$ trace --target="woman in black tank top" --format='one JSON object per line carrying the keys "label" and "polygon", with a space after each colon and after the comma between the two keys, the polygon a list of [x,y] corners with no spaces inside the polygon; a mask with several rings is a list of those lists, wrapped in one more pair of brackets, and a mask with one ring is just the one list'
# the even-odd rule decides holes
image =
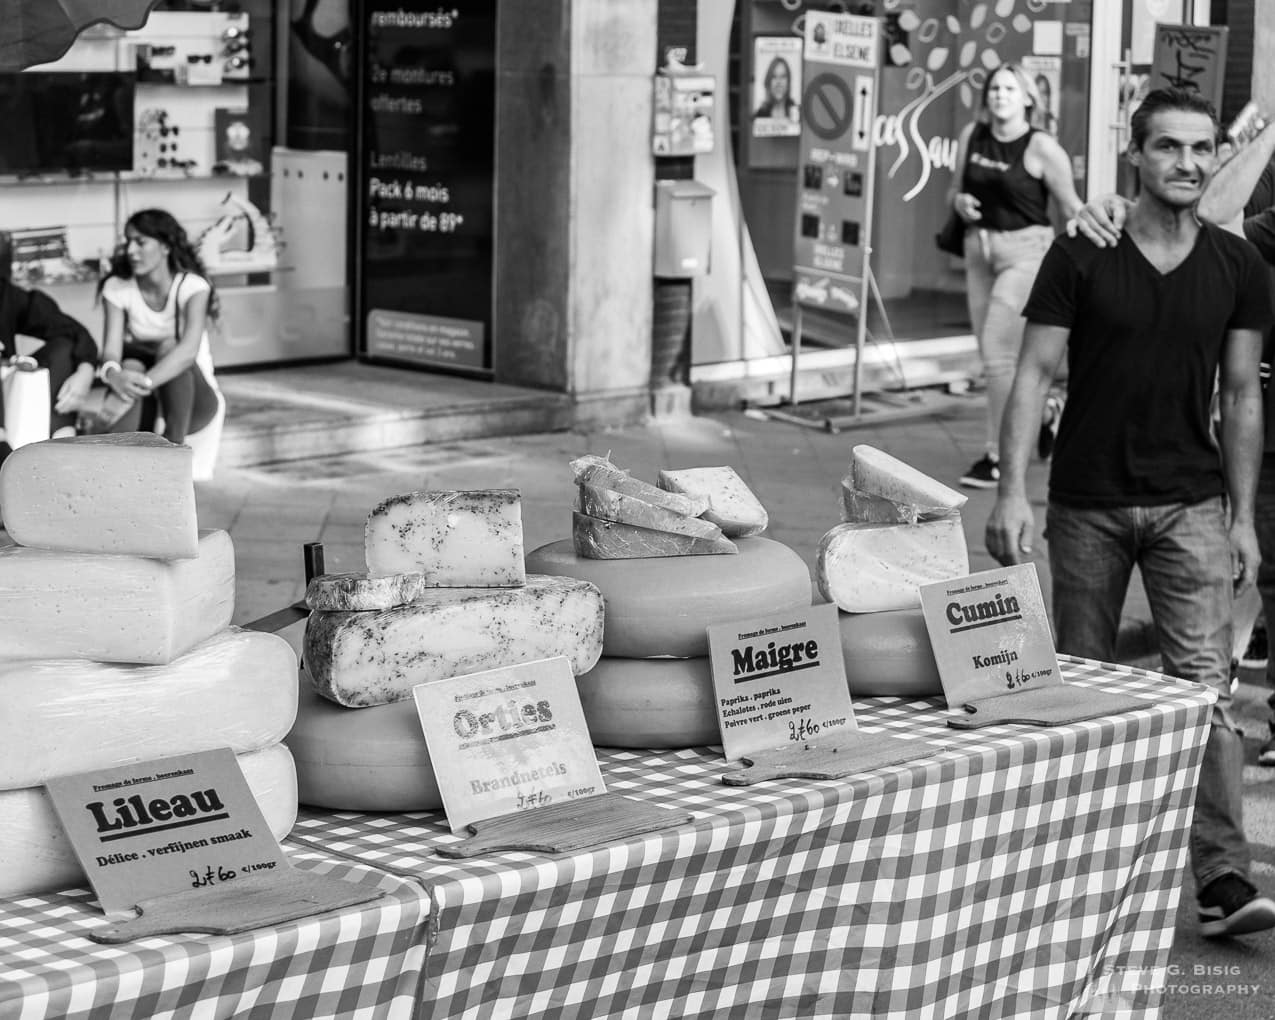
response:
{"label": "woman in black tank top", "polygon": [[988,76],[984,87],[978,120],[963,131],[958,148],[958,172],[948,193],[949,203],[966,225],[964,255],[971,322],[979,344],[987,390],[988,428],[985,454],[960,479],[962,486],[994,488],[999,480],[998,445],[1001,418],[1009,395],[1023,333],[1022,311],[1043,256],[1054,236],[1048,215],[1051,196],[1068,218],[1082,206],[1072,181],[1070,159],[1053,136],[1032,126],[1042,103],[1033,80],[1016,64],[1003,64]]}

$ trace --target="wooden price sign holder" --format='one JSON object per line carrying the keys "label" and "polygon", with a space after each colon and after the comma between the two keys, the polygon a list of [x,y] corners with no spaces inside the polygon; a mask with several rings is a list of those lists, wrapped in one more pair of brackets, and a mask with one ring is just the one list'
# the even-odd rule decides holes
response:
{"label": "wooden price sign holder", "polygon": [[463,858],[498,850],[520,850],[553,854],[570,852],[685,823],[692,815],[606,792],[568,658],[560,656],[417,685],[413,693],[452,833],[469,833],[468,838],[435,848],[442,857]]}
{"label": "wooden price sign holder", "polygon": [[110,923],[87,934],[99,943],[116,944],[154,935],[188,933],[231,934],[376,900],[384,891],[333,877],[294,869],[275,839],[230,749],[222,748],[50,779],[46,789],[59,819]]}
{"label": "wooden price sign holder", "polygon": [[1061,725],[1134,710],[1148,704],[1140,699],[1062,681],[1035,564],[1025,563],[925,585],[920,588],[923,613],[948,706],[964,710],[964,714],[948,718],[950,728],[969,729],[1001,723]]}

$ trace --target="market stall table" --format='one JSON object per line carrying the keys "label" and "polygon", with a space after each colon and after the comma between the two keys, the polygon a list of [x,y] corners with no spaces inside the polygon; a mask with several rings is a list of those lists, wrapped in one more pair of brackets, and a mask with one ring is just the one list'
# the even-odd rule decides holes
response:
{"label": "market stall table", "polygon": [[[916,739],[937,755],[839,781],[785,780],[738,788],[721,785],[721,774],[734,768],[712,751],[598,752],[610,791],[694,813],[689,824],[560,858],[512,851],[464,861],[439,858],[432,850],[453,837],[440,814],[367,815],[304,811],[289,845],[384,871],[403,912],[391,938],[366,915],[377,905],[235,938],[172,938],[107,949],[82,938],[97,918],[82,896],[37,897],[0,905],[0,1016],[168,1016],[143,1007],[164,1001],[174,1016],[191,1016],[196,998],[211,1000],[198,1016],[248,1015],[234,1003],[279,1001],[268,1016],[409,1017],[405,994],[428,946],[419,1010],[428,1017],[882,1017],[1155,1015],[1166,976],[1194,793],[1213,694],[1139,670],[1062,658],[1065,679],[1146,698],[1145,710],[1047,729],[1015,725],[963,732],[948,728],[942,702],[863,698],[855,705],[861,727]],[[364,985],[330,1014],[300,1000],[300,987],[329,993],[313,1004],[332,1007],[341,982]],[[351,970],[346,954],[365,927],[366,947],[381,956]],[[343,967],[326,957],[322,935],[336,937]],[[394,874],[420,877],[416,900]],[[308,952],[297,954],[297,927],[306,930]],[[101,1006],[121,991],[123,1008]]]}

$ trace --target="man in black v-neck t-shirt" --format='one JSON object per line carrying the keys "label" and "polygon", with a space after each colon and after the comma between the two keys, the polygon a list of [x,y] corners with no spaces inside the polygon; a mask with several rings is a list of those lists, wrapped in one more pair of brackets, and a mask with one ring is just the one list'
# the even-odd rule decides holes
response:
{"label": "man in black v-neck t-shirt", "polygon": [[[1024,312],[1028,325],[1001,437],[1002,459],[998,501],[987,524],[987,548],[1004,565],[1030,559],[1034,524],[1024,476],[1055,365],[1067,350],[1069,389],[1051,465],[1047,519],[1056,641],[1059,652],[1113,661],[1121,610],[1134,565],[1141,571],[1167,673],[1210,686],[1217,692],[1196,797],[1190,847],[1203,935],[1234,935],[1275,927],[1275,905],[1249,882],[1250,854],[1242,823],[1243,743],[1229,711],[1233,594],[1253,583],[1259,560],[1253,507],[1262,440],[1261,393],[1257,375],[1262,335],[1273,319],[1264,266],[1256,251],[1243,240],[1195,218],[1194,207],[1215,169],[1217,125],[1210,106],[1195,93],[1159,89],[1147,95],[1133,117],[1129,158],[1138,170],[1140,193],[1117,245],[1100,249],[1084,239],[1059,238],[1047,254]],[[1216,379],[1221,393],[1220,457],[1210,429],[1210,403]]]}

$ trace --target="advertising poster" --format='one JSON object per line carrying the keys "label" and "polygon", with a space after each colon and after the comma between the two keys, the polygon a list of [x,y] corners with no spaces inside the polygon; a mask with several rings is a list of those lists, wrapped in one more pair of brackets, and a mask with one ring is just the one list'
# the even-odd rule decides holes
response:
{"label": "advertising poster", "polygon": [[864,279],[870,229],[872,159],[880,56],[880,23],[874,18],[810,11],[806,16],[804,84],[794,259],[794,297],[798,303],[835,312],[855,313],[861,304],[857,285]]}
{"label": "advertising poster", "polygon": [[446,9],[431,3],[374,1],[356,8],[364,22],[359,65],[359,144],[355,178],[355,223],[358,234],[356,320],[362,332],[362,345],[367,357],[484,375],[491,370],[490,332],[493,294],[495,67],[496,0],[461,0]]}
{"label": "advertising poster", "polygon": [[1057,56],[1026,55],[1021,59],[1021,66],[1035,86],[1041,101],[1036,126],[1057,136],[1059,128],[1059,106],[1061,95],[1062,58]]}
{"label": "advertising poster", "polygon": [[795,137],[801,134],[800,103],[802,92],[802,40],[795,36],[781,37],[765,36],[754,39],[752,102],[752,136],[757,137]]}

